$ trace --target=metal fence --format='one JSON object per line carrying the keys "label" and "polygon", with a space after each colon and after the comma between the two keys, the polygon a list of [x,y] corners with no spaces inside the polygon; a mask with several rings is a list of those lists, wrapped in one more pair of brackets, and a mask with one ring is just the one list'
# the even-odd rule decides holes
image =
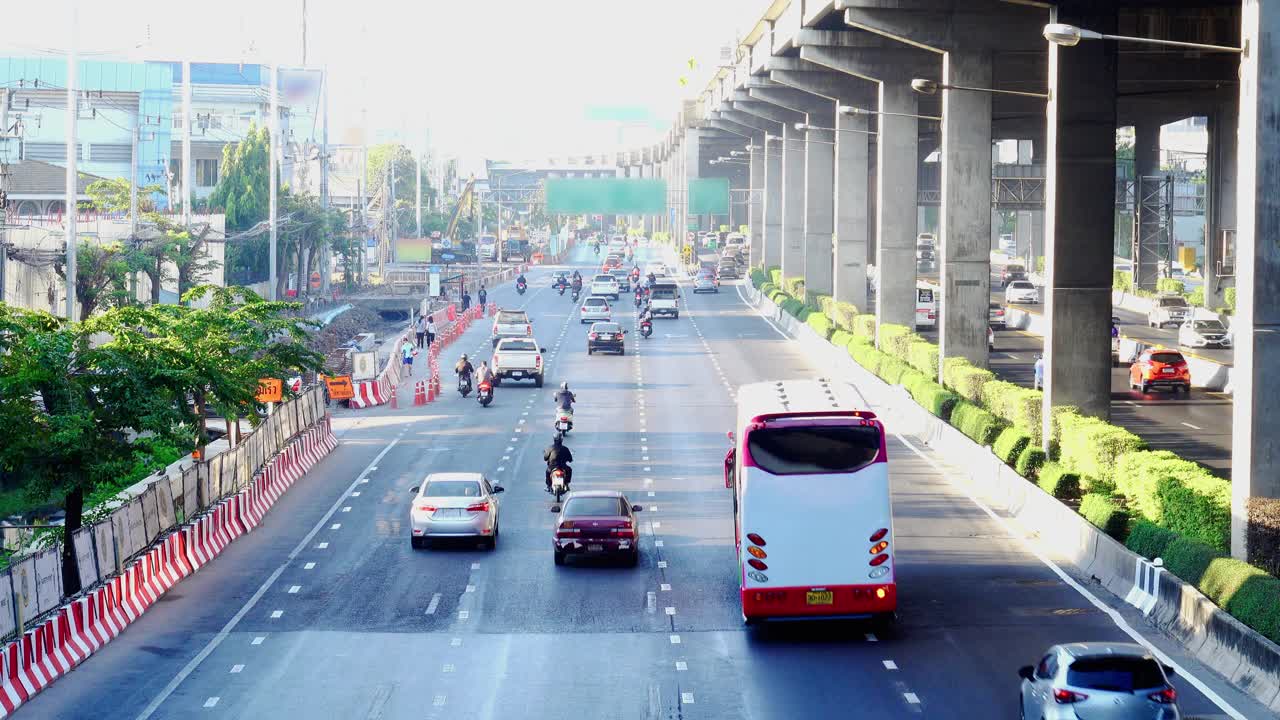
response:
{"label": "metal fence", "polygon": [[[130,562],[175,529],[223,499],[244,489],[256,474],[297,435],[325,417],[325,400],[323,386],[308,388],[301,396],[282,404],[235,447],[189,467],[160,474],[145,481],[146,487],[113,510],[105,519],[77,530],[72,537],[83,591],[88,591],[122,572]],[[0,639],[11,640],[36,618],[62,605],[69,597],[64,594],[61,567],[61,540],[49,547],[11,561],[10,567],[0,574]]]}

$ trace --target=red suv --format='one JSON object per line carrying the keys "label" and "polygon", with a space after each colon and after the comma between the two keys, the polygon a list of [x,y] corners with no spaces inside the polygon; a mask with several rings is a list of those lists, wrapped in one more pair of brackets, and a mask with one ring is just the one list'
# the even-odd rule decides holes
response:
{"label": "red suv", "polygon": [[1130,366],[1130,389],[1137,389],[1146,394],[1152,387],[1166,387],[1176,392],[1179,388],[1190,394],[1191,378],[1188,363],[1179,351],[1160,348],[1151,348],[1143,351],[1136,361]]}
{"label": "red suv", "polygon": [[632,506],[622,493],[615,491],[571,491],[565,498],[562,505],[555,505],[550,509],[557,514],[554,532],[553,545],[555,565],[563,565],[567,556],[623,557],[627,565],[634,567],[639,559],[638,543],[639,529],[634,513],[642,509],[640,505]]}

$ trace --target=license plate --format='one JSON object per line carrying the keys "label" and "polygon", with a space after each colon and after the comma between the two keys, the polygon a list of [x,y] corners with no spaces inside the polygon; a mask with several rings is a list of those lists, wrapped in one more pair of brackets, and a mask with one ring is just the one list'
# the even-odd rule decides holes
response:
{"label": "license plate", "polygon": [[806,603],[809,605],[833,605],[833,591],[806,591]]}
{"label": "license plate", "polygon": [[1173,374],[1174,370],[1171,368],[1164,368],[1161,370],[1162,374]]}
{"label": "license plate", "polygon": [[463,515],[463,509],[440,509],[436,511],[435,516],[439,518],[457,518]]}
{"label": "license plate", "polygon": [[604,340],[611,340],[613,336],[609,334],[602,334],[599,339]]}
{"label": "license plate", "polygon": [[588,552],[603,552],[603,545],[587,545]]}
{"label": "license plate", "polygon": [[512,374],[513,377],[522,377],[523,373],[523,371],[513,371]]}

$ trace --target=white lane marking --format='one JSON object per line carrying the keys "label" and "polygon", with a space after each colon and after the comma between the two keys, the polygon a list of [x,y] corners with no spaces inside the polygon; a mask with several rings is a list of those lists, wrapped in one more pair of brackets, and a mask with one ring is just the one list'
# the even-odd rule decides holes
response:
{"label": "white lane marking", "polygon": [[1193,424],[1186,422],[1181,422],[1182,425],[1195,430],[1202,430],[1202,428]]}
{"label": "white lane marking", "polygon": [[352,508],[350,506],[346,506],[341,509],[341,512],[345,513],[350,512]]}
{"label": "white lane marking", "polygon": [[312,562],[309,562],[304,565],[304,570],[311,570],[315,568],[316,563]]}
{"label": "white lane marking", "polygon": [[652,591],[646,592],[646,611],[649,613],[653,613],[656,611],[657,599],[656,593]]}
{"label": "white lane marking", "polygon": [[652,491],[648,491],[648,494],[647,492],[648,497],[654,497],[656,496],[656,492]]}
{"label": "white lane marking", "polygon": [[675,667],[677,671],[687,671],[688,667],[687,663],[684,661],[675,661]]}
{"label": "white lane marking", "polygon": [[509,455],[503,455],[501,459],[505,461],[508,460],[510,460],[511,456]]}
{"label": "white lane marking", "polygon": [[443,664],[441,672],[444,673],[453,673],[455,670],[455,666],[452,664]]}
{"label": "white lane marking", "polygon": [[469,619],[469,611],[465,610],[459,610],[458,613],[458,620],[465,620]]}
{"label": "white lane marking", "polygon": [[370,481],[366,478],[362,478],[364,479],[357,480],[358,484],[366,484]]}
{"label": "white lane marking", "polygon": [[649,461],[649,457],[648,455],[644,455],[643,457],[642,455],[642,461]]}
{"label": "white lane marking", "polygon": [[653,505],[651,506],[650,507],[650,512],[657,512],[659,508],[658,507],[657,505]]}
{"label": "white lane marking", "polygon": [[330,526],[331,531],[332,530],[337,530],[341,528],[341,524],[340,523],[336,523]]}
{"label": "white lane marking", "polygon": [[652,522],[652,528],[656,530],[661,528],[661,523],[659,522]]}
{"label": "white lane marking", "polygon": [[[1186,669],[1136,631],[1119,613],[1079,584],[1050,559],[1044,555],[1006,521],[962,486],[957,485],[960,491],[1030,553],[1039,560],[1066,584],[1075,590],[1099,610],[1111,618],[1118,628],[1135,642],[1143,646],[1161,662],[1174,668],[1175,673],[1189,682],[1203,695],[1234,720],[1246,720],[1246,716],[1240,712],[1197,677],[1188,673]],[[893,433],[905,446],[945,477],[948,472],[899,434]]]}
{"label": "white lane marking", "polygon": [[245,666],[242,664],[234,664],[230,670],[230,674],[237,674],[242,672]]}
{"label": "white lane marking", "polygon": [[1007,358],[1011,359],[1016,361],[1019,360],[1018,356],[1017,356],[1012,353],[1008,353],[1006,352],[1005,354]]}
{"label": "white lane marking", "polygon": [[905,699],[907,703],[912,704],[919,704],[921,701],[915,693],[909,692],[903,693]]}
{"label": "white lane marking", "polygon": [[691,692],[681,692],[681,703],[685,705],[694,704],[694,694]]}
{"label": "white lane marking", "polygon": [[433,705],[436,707],[443,707],[446,703],[446,695],[435,695],[433,701]]}
{"label": "white lane marking", "polygon": [[318,550],[319,549],[326,549],[330,546],[328,542],[322,542],[317,545]]}
{"label": "white lane marking", "polygon": [[645,478],[643,482],[644,482],[645,485],[652,485],[653,483],[653,479],[651,478]]}
{"label": "white lane marking", "polygon": [[207,699],[203,705],[204,708],[212,708],[216,706],[220,700],[220,696],[212,696]]}
{"label": "white lane marking", "polygon": [[664,541],[662,540],[655,540],[654,545],[655,543],[655,547],[664,547]]}
{"label": "white lane marking", "polygon": [[499,466],[496,470],[496,472],[500,472],[504,470],[505,470],[505,466]]}
{"label": "white lane marking", "polygon": [[273,619],[277,619],[281,618],[284,614],[282,610],[276,610],[271,612],[270,617]]}
{"label": "white lane marking", "polygon": [[298,594],[301,589],[301,585],[292,585],[288,591],[288,594]]}
{"label": "white lane marking", "polygon": [[265,638],[264,636],[257,636],[251,641],[251,645],[260,645],[264,642]]}
{"label": "white lane marking", "polygon": [[671,586],[670,584],[662,583],[664,584],[660,584],[660,590],[666,592],[671,591]]}
{"label": "white lane marking", "polygon": [[475,592],[476,588],[476,586],[472,584],[468,584],[465,589],[465,592],[470,593],[471,593]]}
{"label": "white lane marking", "polygon": [[674,634],[669,637],[671,644],[681,644],[681,640],[680,635]]}
{"label": "white lane marking", "polygon": [[361,494],[362,493],[358,491],[356,492],[352,492],[351,495],[353,497],[359,497]]}
{"label": "white lane marking", "polygon": [[515,442],[519,440],[517,439],[519,438],[514,437],[510,438],[511,443],[512,442]]}
{"label": "white lane marking", "polygon": [[441,593],[434,593],[426,610],[426,615],[434,615],[438,608],[442,596]]}
{"label": "white lane marking", "polygon": [[739,296],[746,305],[754,310],[758,316],[762,318],[768,325],[784,339],[790,340],[791,338],[773,322],[771,318],[767,317],[761,310],[750,303],[742,292],[742,285],[735,285],[736,291]]}
{"label": "white lane marking", "polygon": [[471,563],[471,568],[472,570],[476,570],[480,569],[480,563],[476,562],[472,562],[474,563]]}
{"label": "white lane marking", "polygon": [[882,662],[884,666],[887,670],[897,670],[898,667],[894,661],[890,660],[883,660]]}
{"label": "white lane marking", "polygon": [[453,647],[457,647],[462,645],[462,638],[456,637],[451,639],[450,645]]}
{"label": "white lane marking", "polygon": [[646,465],[643,469],[644,472],[649,472],[651,471],[651,467],[647,466]]}
{"label": "white lane marking", "polygon": [[866,641],[871,642],[878,642],[878,639],[874,633],[866,633],[865,636]]}
{"label": "white lane marking", "polygon": [[[148,720],[168,698],[231,633],[243,618],[252,610],[285,570],[313,540],[315,536],[337,511],[346,496],[344,492],[317,523],[290,553],[281,565],[274,571],[226,624],[177,674],[143,710],[136,720]],[[386,445],[347,490],[348,493],[366,475],[376,469],[377,463],[399,443],[398,437]],[[255,638],[252,644],[260,644],[261,638]]]}
{"label": "white lane marking", "polygon": [[668,567],[668,565],[667,561],[658,561],[657,565],[659,569],[664,569]]}

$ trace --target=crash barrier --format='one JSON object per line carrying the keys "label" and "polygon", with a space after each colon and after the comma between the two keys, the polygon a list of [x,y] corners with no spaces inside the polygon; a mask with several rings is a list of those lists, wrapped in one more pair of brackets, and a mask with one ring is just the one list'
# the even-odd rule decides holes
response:
{"label": "crash barrier", "polygon": [[237,446],[204,462],[159,478],[104,519],[74,534],[82,591],[72,598],[62,596],[61,549],[58,545],[14,561],[10,569],[0,574],[0,626],[6,642],[0,650],[0,718],[4,717],[101,648],[154,605],[170,588],[211,561],[232,541],[262,524],[269,509],[293,483],[338,446],[319,386],[282,405]]}
{"label": "crash barrier", "polygon": [[1153,624],[1180,642],[1187,652],[1275,712],[1280,713],[1280,647],[1221,609],[1194,587],[1133,552],[1001,461],[998,457],[916,403],[902,386],[891,386],[852,360],[848,355],[748,285],[743,292],[756,307],[816,359],[818,365],[832,368],[834,375],[850,382],[886,422],[888,430],[912,437],[938,452],[942,459],[957,470],[948,476],[1027,536],[1035,538],[1075,568],[1081,576],[1090,577],[1114,595],[1142,610]]}

